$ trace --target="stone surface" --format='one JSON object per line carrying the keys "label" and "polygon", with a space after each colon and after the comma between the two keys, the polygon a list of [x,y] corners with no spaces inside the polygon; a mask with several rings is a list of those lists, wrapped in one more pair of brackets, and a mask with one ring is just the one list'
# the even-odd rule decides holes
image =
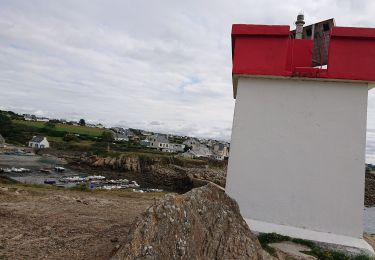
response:
{"label": "stone surface", "polygon": [[316,257],[303,253],[303,251],[308,251],[312,250],[309,247],[299,244],[294,243],[290,241],[284,241],[282,242],[269,244],[269,246],[275,249],[276,251],[277,258],[281,260],[284,259],[308,260],[313,260],[317,259]]}
{"label": "stone surface", "polygon": [[129,232],[128,242],[119,249],[113,259],[273,259],[261,247],[255,235],[251,233],[246,223],[241,216],[236,202],[225,194],[221,189],[211,183],[201,188],[197,188],[183,195],[169,196],[160,202],[152,206],[140,217],[133,224]]}
{"label": "stone surface", "polygon": [[375,249],[375,234],[370,234],[364,233],[364,235],[363,236],[367,243]]}

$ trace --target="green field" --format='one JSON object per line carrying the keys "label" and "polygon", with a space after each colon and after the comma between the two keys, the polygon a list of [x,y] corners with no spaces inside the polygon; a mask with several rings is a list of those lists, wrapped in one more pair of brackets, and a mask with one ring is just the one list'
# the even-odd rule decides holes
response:
{"label": "green field", "polygon": [[[58,123],[54,129],[55,131],[62,132],[75,133],[73,134],[85,135],[94,137],[98,137],[102,135],[102,133],[107,130],[103,128],[94,128],[83,126],[78,126],[63,124]],[[19,124],[33,127],[37,128],[41,128],[45,127],[45,122],[30,121],[16,120],[12,120],[14,124]]]}

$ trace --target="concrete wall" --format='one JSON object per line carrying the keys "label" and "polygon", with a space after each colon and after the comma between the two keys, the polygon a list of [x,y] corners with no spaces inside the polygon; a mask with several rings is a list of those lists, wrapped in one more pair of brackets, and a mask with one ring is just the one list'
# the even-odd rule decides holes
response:
{"label": "concrete wall", "polygon": [[356,83],[240,78],[237,93],[226,188],[227,193],[237,200],[244,218],[326,232],[355,237],[362,237],[362,220],[364,187],[367,97],[368,84]]}

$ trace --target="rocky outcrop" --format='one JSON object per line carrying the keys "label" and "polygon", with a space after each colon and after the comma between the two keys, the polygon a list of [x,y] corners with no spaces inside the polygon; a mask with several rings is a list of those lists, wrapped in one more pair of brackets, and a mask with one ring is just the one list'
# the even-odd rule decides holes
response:
{"label": "rocky outcrop", "polygon": [[142,170],[148,166],[156,163],[151,161],[149,164],[142,164],[142,158],[138,156],[130,156],[120,155],[122,156],[114,157],[101,157],[97,156],[83,157],[80,158],[80,162],[85,163],[91,166],[96,167],[109,168],[114,170],[117,169],[136,172],[142,172]]}
{"label": "rocky outcrop", "polygon": [[142,187],[155,188],[178,192],[185,192],[193,188],[192,177],[183,171],[176,171],[169,163],[168,157],[148,156],[136,155],[138,154],[130,155],[123,154],[113,157],[87,156],[83,155],[79,157],[70,157],[68,160],[71,167],[77,170],[84,171],[93,171],[114,178],[125,178],[137,181]]}
{"label": "rocky outcrop", "polygon": [[212,182],[224,188],[225,188],[226,180],[226,176],[227,168],[190,168],[184,167],[174,166],[175,169],[182,171],[189,176],[190,176],[195,179],[203,180],[207,181]]}
{"label": "rocky outcrop", "polygon": [[202,187],[194,189],[183,195],[169,196],[151,207],[134,222],[129,232],[128,242],[118,250],[113,259],[236,259],[272,259],[261,247],[256,236],[252,234],[239,212],[239,208],[236,202],[226,195],[224,191],[212,183]]}
{"label": "rocky outcrop", "polygon": [[374,207],[375,205],[375,174],[368,172],[366,172],[365,183],[365,206],[368,207]]}
{"label": "rocky outcrop", "polygon": [[145,187],[160,188],[167,190],[181,192],[185,192],[196,186],[200,186],[209,182],[213,182],[225,188],[226,167],[214,167],[208,168],[208,162],[202,161],[198,161],[194,166],[193,160],[185,161],[180,158],[176,158],[172,156],[161,156],[153,155],[149,156],[140,154],[123,154],[113,157],[87,156],[85,155],[67,158],[71,166],[76,167],[76,169],[84,171],[86,166],[96,171],[108,170],[119,173],[119,177],[128,178],[137,181],[140,185]]}

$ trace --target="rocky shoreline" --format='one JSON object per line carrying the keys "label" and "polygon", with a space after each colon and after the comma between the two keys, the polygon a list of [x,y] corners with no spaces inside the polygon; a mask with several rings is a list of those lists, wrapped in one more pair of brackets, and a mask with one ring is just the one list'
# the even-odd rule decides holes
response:
{"label": "rocky shoreline", "polygon": [[365,197],[364,204],[365,202],[365,207],[374,207],[375,205],[375,174],[370,172],[366,172],[365,179]]}
{"label": "rocky shoreline", "polygon": [[[124,177],[136,180],[141,185],[153,188],[159,188],[171,191],[182,193],[189,191],[194,187],[200,186],[208,182],[212,182],[222,187],[225,187],[227,167],[207,167],[207,165],[188,165],[179,159],[171,157],[169,159],[157,157],[150,158],[137,155],[121,155],[113,157],[105,157],[80,155],[68,156],[64,155],[63,157],[73,169],[87,171],[102,173],[103,171],[108,175],[115,177]],[[365,179],[365,207],[375,207],[375,174],[370,172],[366,172]]]}
{"label": "rocky shoreline", "polygon": [[72,169],[83,171],[99,172],[111,176],[124,178],[129,178],[136,181],[142,186],[153,188],[160,188],[165,190],[183,193],[188,191],[197,186],[200,179],[204,185],[207,181],[213,182],[225,188],[226,168],[212,167],[198,165],[188,165],[182,160],[171,157],[148,157],[140,155],[120,155],[113,157],[87,156],[64,156]]}

